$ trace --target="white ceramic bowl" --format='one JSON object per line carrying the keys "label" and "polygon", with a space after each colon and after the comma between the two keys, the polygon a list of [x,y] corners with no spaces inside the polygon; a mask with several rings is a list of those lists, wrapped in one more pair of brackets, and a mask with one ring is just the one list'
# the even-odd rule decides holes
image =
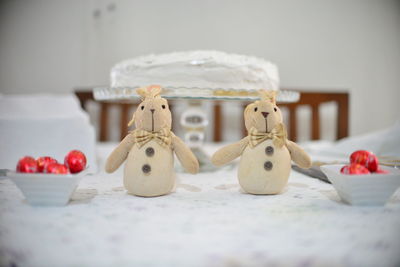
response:
{"label": "white ceramic bowl", "polygon": [[384,205],[400,186],[400,170],[390,167],[380,166],[380,168],[390,172],[387,174],[377,174],[355,175],[347,175],[340,173],[340,169],[345,165],[324,165],[320,168],[326,175],[338,193],[342,200],[352,205]]}
{"label": "white ceramic bowl", "polygon": [[73,175],[72,174],[62,175],[38,173],[19,173],[12,171],[8,171],[6,175],[8,177],[12,180],[21,191],[29,204],[33,205],[50,206],[59,206],[66,205],[69,201],[72,194],[77,187],[82,176],[85,175],[86,171]]}

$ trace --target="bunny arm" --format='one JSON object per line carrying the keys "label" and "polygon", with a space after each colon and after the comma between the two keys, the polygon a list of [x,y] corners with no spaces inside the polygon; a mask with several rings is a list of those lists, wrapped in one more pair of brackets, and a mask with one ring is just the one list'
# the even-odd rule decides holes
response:
{"label": "bunny arm", "polygon": [[299,146],[295,143],[289,140],[287,140],[286,145],[291,155],[291,159],[300,167],[306,169],[310,168],[311,166],[311,159],[307,153]]}
{"label": "bunny arm", "polygon": [[172,134],[172,147],[176,154],[178,159],[179,160],[186,171],[192,174],[196,174],[199,170],[199,162],[190,149],[181,139],[171,132]]}
{"label": "bunny arm", "polygon": [[134,138],[133,134],[128,134],[113,151],[109,156],[106,162],[105,169],[107,173],[111,173],[118,169],[120,165],[124,162],[127,157],[130,150],[134,144]]}
{"label": "bunny arm", "polygon": [[246,137],[235,143],[226,146],[220,149],[214,153],[211,159],[212,163],[217,166],[220,166],[225,164],[235,159],[240,156],[247,145],[248,145],[249,141],[249,137],[247,135]]}

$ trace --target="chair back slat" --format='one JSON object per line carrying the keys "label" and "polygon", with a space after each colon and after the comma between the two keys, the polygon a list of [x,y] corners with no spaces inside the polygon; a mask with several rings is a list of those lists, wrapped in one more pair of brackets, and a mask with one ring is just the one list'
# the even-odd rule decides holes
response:
{"label": "chair back slat", "polygon": [[296,106],[294,105],[288,105],[289,115],[289,130],[288,135],[289,139],[294,141],[297,139],[297,135],[296,114]]}
{"label": "chair back slat", "polygon": [[213,141],[216,142],[221,142],[222,140],[222,109],[221,105],[219,101],[218,101],[214,103],[214,125],[213,134],[214,132]]}
{"label": "chair back slat", "polygon": [[319,140],[320,138],[320,129],[319,104],[312,104],[311,107],[311,117],[312,121],[311,126],[312,124],[311,138],[313,140]]}
{"label": "chair back slat", "polygon": [[101,103],[100,106],[100,133],[99,138],[101,142],[107,141],[109,136],[108,132],[109,128],[109,103]]}

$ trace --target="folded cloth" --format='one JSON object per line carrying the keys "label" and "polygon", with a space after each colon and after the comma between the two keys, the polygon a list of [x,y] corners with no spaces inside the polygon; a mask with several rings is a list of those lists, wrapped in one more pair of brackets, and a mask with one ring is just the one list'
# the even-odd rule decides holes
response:
{"label": "folded cloth", "polygon": [[362,135],[345,138],[333,143],[324,141],[316,143],[306,143],[302,145],[310,154],[313,161],[348,161],[351,153],[357,150],[367,150],[372,152],[379,157],[395,158],[400,159],[400,121],[398,121],[391,127],[386,129],[373,132]]}
{"label": "folded cloth", "polygon": [[64,162],[64,156],[71,150],[76,149],[80,150],[86,154],[90,173],[97,170],[95,151],[95,145],[96,139],[94,127],[90,124],[88,115],[81,109],[78,99],[73,95],[48,95],[36,94],[34,95],[0,95],[0,168],[15,169],[18,159],[27,155],[35,157],[44,156],[51,156],[61,162]]}

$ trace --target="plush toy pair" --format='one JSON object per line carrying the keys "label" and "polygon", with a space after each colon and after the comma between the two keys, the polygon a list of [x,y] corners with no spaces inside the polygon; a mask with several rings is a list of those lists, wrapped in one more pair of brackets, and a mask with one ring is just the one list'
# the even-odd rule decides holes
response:
{"label": "plush toy pair", "polygon": [[[135,123],[136,129],[127,135],[108,157],[105,168],[108,173],[114,172],[126,159],[124,174],[124,186],[130,194],[148,197],[158,196],[167,194],[174,189],[176,179],[174,169],[174,152],[186,171],[193,174],[197,173],[199,169],[199,164],[196,158],[184,142],[171,131],[171,113],[166,99],[160,98],[161,86],[151,86],[137,89],[137,93],[143,98],[128,125]],[[302,168],[308,168],[312,165],[309,156],[298,145],[286,139],[286,131],[282,121],[282,115],[280,110],[276,105],[276,91],[260,91],[261,99],[247,106],[244,113],[246,128],[250,134],[238,142],[222,148],[213,155],[212,162],[218,166],[225,164],[241,156],[238,173],[239,183],[246,192],[253,194],[279,194],[287,183],[291,168],[291,159]]]}

